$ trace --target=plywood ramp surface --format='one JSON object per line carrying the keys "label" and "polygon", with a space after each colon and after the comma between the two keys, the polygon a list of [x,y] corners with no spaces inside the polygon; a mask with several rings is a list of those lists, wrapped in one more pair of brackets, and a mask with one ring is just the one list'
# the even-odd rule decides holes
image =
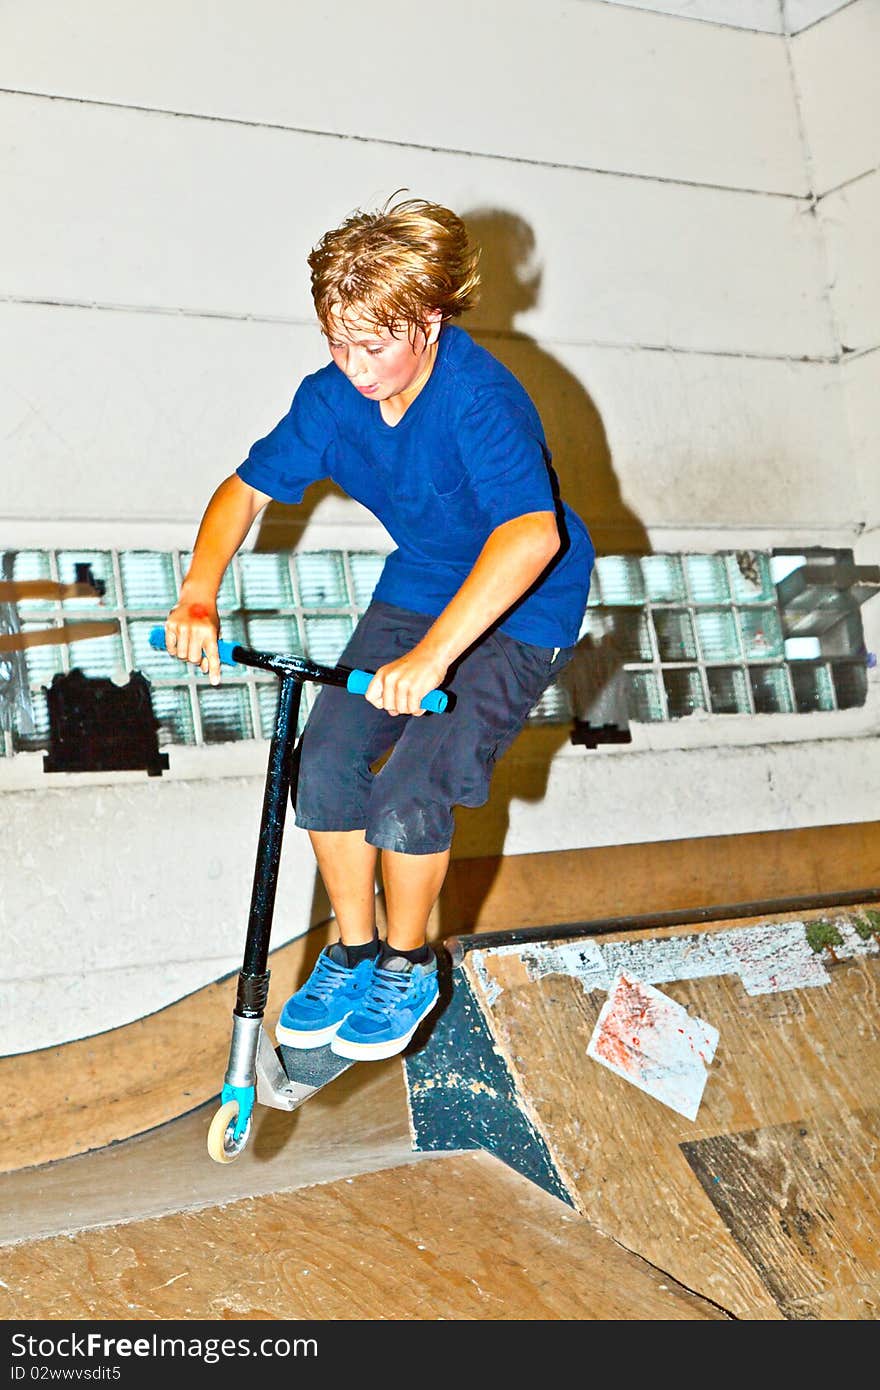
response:
{"label": "plywood ramp surface", "polygon": [[[744,903],[847,892],[855,887],[880,884],[880,821],[779,831],[605,846],[527,854],[453,858],[439,904],[443,935],[528,928],[598,919],[701,909],[712,905]],[[466,812],[466,817],[480,817],[480,810]]]}
{"label": "plywood ramp surface", "polygon": [[[432,914],[429,933],[436,940],[456,932],[562,923],[598,917],[701,907],[712,902],[734,902],[793,892],[823,892],[850,884],[880,882],[880,822],[792,831],[518,856],[453,860],[439,903]],[[218,1095],[227,1063],[236,983],[234,977],[210,984],[160,1011],[106,1033],[25,1054],[0,1058],[0,1085],[17,1103],[0,1114],[0,1174],[101,1148],[166,1123]],[[337,934],[331,922],[272,953],[267,1018],[272,1026],[286,998],[306,977],[323,943]],[[385,928],[381,893],[376,901],[379,926]]]}
{"label": "plywood ramp surface", "polygon": [[[228,1061],[237,976],[216,982],[143,1019],[89,1038],[27,1054],[0,1058],[0,1085],[17,1100],[15,1108],[6,1107],[0,1119],[0,1174],[53,1161],[100,1147],[152,1129],[218,1096]],[[305,976],[326,937],[315,932],[272,953],[267,1022],[273,1025],[287,997]]]}
{"label": "plywood ramp surface", "polygon": [[99,1229],[5,1249],[0,1314],[5,1319],[119,1319],[622,1320],[719,1320],[726,1315],[593,1229],[588,1222],[490,1156],[475,1153],[444,1158],[296,1192],[251,1198],[204,1210]]}
{"label": "plywood ramp surface", "polygon": [[0,1175],[0,1243],[6,1244],[64,1232],[188,1210],[270,1192],[283,1191],[419,1161],[425,1156],[413,1152],[401,1060],[397,1058],[352,1068],[293,1114],[258,1106],[249,1143],[234,1164],[218,1165],[208,1157],[206,1140],[216,1101],[152,1131],[107,1147],[36,1168]]}
{"label": "plywood ramp surface", "polygon": [[[880,1168],[880,960],[872,942],[861,956],[833,964],[826,955],[827,983],[750,994],[735,973],[665,980],[661,992],[721,1032],[696,1119],[691,1121],[586,1055],[607,992],[562,969],[545,973],[528,963],[529,947],[469,951],[463,968],[532,1122],[543,1137],[575,1206],[604,1232],[741,1318],[874,1318],[880,1315]],[[649,950],[644,934],[622,933],[565,946],[590,952],[630,940]],[[682,962],[706,935],[678,927],[658,934],[656,939],[684,936]],[[722,950],[725,924],[715,924],[709,949]]]}

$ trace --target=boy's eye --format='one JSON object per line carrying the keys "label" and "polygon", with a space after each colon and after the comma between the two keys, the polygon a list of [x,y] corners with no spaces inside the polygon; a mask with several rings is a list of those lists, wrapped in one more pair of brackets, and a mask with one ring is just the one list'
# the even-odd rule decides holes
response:
{"label": "boy's eye", "polygon": [[385,350],[381,345],[380,347],[370,348],[368,350],[369,355],[373,356],[381,354]]}

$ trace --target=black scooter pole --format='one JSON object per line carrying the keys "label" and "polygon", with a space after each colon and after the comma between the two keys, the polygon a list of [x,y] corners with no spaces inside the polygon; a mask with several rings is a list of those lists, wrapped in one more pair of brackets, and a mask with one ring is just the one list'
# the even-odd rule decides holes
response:
{"label": "black scooter pole", "polygon": [[243,1018],[262,1018],[267,1003],[270,972],[267,966],[279,867],[288,799],[295,801],[299,746],[296,737],[303,682],[297,675],[286,675],[281,679],[278,704],[269,755],[243,963],[239,978],[234,1013]]}

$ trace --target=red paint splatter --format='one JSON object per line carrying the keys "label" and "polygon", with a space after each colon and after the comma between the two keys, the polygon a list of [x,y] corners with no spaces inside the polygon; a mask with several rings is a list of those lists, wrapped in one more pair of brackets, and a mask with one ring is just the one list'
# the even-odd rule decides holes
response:
{"label": "red paint splatter", "polygon": [[625,1071],[638,1070],[638,1060],[633,1056],[632,1047],[639,1048],[641,1031],[654,1028],[653,1001],[641,992],[639,985],[622,975],[609,1009],[603,1021],[601,1031],[595,1042],[595,1051],[604,1060]]}

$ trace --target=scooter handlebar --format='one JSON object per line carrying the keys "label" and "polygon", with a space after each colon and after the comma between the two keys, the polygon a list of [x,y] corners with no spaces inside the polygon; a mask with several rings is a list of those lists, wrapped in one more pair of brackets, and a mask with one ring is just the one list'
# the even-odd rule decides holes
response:
{"label": "scooter handlebar", "polygon": [[[364,695],[375,673],[357,669],[349,672],[344,682],[346,689],[353,694]],[[420,703],[423,710],[434,713],[441,713],[446,710],[448,703],[448,695],[443,690],[435,689],[427,693]],[[234,666],[239,664],[232,655],[238,644],[223,640],[218,640],[218,649],[221,665]],[[166,650],[165,633],[164,626],[156,626],[151,629],[149,636],[150,645],[159,650]]]}
{"label": "scooter handlebar", "polygon": [[[218,640],[218,647],[219,657],[222,665],[233,666],[238,665],[232,654],[236,644],[225,640]],[[157,650],[167,651],[164,626],[155,626],[150,630],[149,639],[150,645]]]}
{"label": "scooter handlebar", "polygon": [[[448,700],[447,694],[441,690],[435,689],[426,694],[420,702],[420,707],[424,710],[435,713],[442,713],[447,708]],[[357,669],[353,669],[349,675],[345,686],[351,693],[364,694],[373,678],[373,673]]]}

